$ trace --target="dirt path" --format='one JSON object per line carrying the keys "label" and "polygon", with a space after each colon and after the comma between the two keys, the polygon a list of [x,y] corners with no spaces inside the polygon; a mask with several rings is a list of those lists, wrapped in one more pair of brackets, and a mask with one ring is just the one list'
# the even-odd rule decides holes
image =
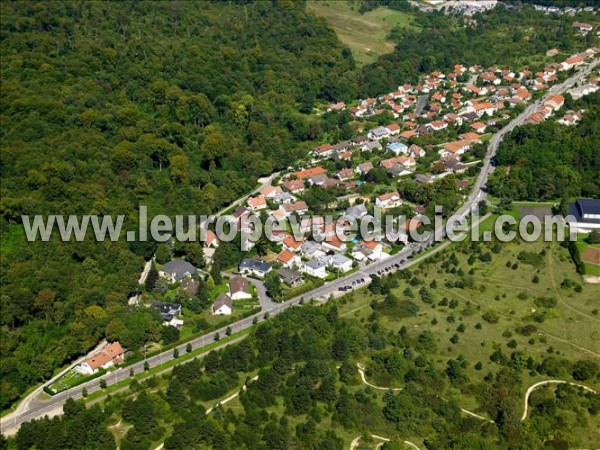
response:
{"label": "dirt path", "polygon": [[527,389],[524,400],[524,411],[520,421],[524,421],[527,417],[528,411],[528,403],[531,393],[541,386],[549,384],[568,384],[574,386],[580,387],[589,392],[596,394],[599,394],[596,390],[584,385],[572,382],[568,382],[563,380],[546,380],[534,384]]}
{"label": "dirt path", "polygon": [[[207,409],[206,414],[207,415],[211,413],[214,409],[227,403],[239,396],[239,394],[247,388],[246,384],[244,384],[241,389],[230,396],[219,402],[213,406]],[[254,377],[249,381],[254,381],[258,379],[258,375]]]}
{"label": "dirt path", "polygon": [[358,371],[362,380],[363,383],[369,386],[379,390],[384,390],[389,391],[387,390],[396,391],[400,391],[404,388],[398,388],[382,387],[374,385],[367,381],[365,375],[365,367],[361,363],[357,363]]}
{"label": "dirt path", "polygon": [[[384,444],[385,443],[391,441],[389,440],[391,439],[380,436],[372,434],[371,436],[372,438],[377,439],[383,441],[383,442],[378,443],[375,448],[377,449],[381,448]],[[350,446],[350,450],[353,450],[359,446],[360,440],[362,436],[358,436],[351,442]],[[402,442],[407,445],[416,450],[421,450],[417,445],[412,442],[406,440]]]}
{"label": "dirt path", "polygon": [[[404,388],[397,388],[383,387],[377,386],[372,384],[366,380],[365,371],[365,367],[361,363],[357,363],[358,372],[359,372],[362,382],[367,385],[376,389],[383,390],[401,391]],[[463,408],[460,408],[462,412],[473,417],[486,421],[493,423],[490,419],[470,411]],[[443,397],[442,400],[447,401]]]}

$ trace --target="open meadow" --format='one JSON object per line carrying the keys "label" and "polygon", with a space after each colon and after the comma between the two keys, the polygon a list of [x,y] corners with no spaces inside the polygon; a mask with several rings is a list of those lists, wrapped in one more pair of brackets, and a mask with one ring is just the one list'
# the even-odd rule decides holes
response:
{"label": "open meadow", "polygon": [[409,27],[413,17],[403,12],[392,10],[386,7],[381,7],[360,15],[358,2],[354,3],[346,1],[318,1],[310,0],[307,8],[317,16],[325,18],[333,28],[342,42],[350,47],[357,63],[363,65],[374,62],[380,55],[392,52],[395,45],[387,39],[390,31],[394,26]]}

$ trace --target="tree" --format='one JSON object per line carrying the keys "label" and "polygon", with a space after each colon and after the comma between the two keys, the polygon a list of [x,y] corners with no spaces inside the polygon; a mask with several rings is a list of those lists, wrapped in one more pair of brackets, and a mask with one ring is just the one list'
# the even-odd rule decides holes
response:
{"label": "tree", "polygon": [[146,290],[150,291],[154,290],[157,281],[159,277],[159,276],[158,272],[153,262],[151,262],[150,270],[149,271],[146,280],[145,287],[146,285]]}
{"label": "tree", "polygon": [[186,348],[186,353],[191,353],[192,351],[192,345],[191,343],[187,343]]}
{"label": "tree", "polygon": [[225,335],[226,334],[227,336],[231,336],[232,332],[232,330],[230,326],[229,325],[226,329]]}
{"label": "tree", "polygon": [[273,270],[268,273],[265,278],[265,286],[270,297],[275,300],[280,300],[282,296],[282,289],[281,280],[277,272]]}
{"label": "tree", "polygon": [[148,371],[150,369],[149,364],[147,361],[144,361],[143,369],[144,371]]}
{"label": "tree", "polygon": [[164,264],[171,260],[171,251],[168,246],[167,244],[162,243],[158,245],[156,252],[156,261],[160,264]]}
{"label": "tree", "polygon": [[179,351],[176,347],[173,351],[173,358],[176,359],[179,357]]}
{"label": "tree", "polygon": [[83,388],[82,391],[82,397],[86,398],[88,396],[88,392],[86,388]]}
{"label": "tree", "polygon": [[170,326],[163,326],[162,329],[162,338],[165,345],[168,345],[178,341],[180,338],[180,330],[176,327],[172,326],[168,325]]}

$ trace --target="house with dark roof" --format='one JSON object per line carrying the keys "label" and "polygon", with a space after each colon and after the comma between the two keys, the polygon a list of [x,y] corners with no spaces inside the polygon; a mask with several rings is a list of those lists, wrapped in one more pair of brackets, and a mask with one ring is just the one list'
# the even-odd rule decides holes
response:
{"label": "house with dark roof", "polygon": [[159,271],[159,275],[172,283],[181,281],[186,278],[190,278],[196,273],[197,269],[190,263],[186,261],[182,260],[173,260],[163,265]]}
{"label": "house with dark roof", "polygon": [[278,274],[282,282],[291,287],[295,287],[304,283],[304,277],[299,272],[285,268],[277,269],[277,274]]}
{"label": "house with dark roof", "polygon": [[159,312],[163,321],[163,325],[170,326],[179,327],[183,325],[183,320],[179,319],[182,314],[182,308],[181,304],[176,303],[162,302],[156,301],[151,304],[151,308]]}
{"label": "house with dark roof", "polygon": [[600,199],[579,198],[574,203],[569,204],[569,215],[573,217],[569,222],[571,228],[578,232],[583,232],[585,233],[600,229]]}
{"label": "house with dark roof", "polygon": [[239,272],[243,274],[248,274],[256,276],[262,278],[271,270],[271,265],[265,261],[245,258],[241,262],[239,265]]}

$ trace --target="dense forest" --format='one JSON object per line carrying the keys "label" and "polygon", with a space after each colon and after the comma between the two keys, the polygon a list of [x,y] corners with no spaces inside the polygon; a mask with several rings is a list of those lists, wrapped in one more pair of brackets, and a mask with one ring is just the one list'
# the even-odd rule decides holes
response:
{"label": "dense forest", "polygon": [[[588,359],[573,363],[552,357],[536,360],[521,350],[508,355],[498,349],[493,372],[481,382],[470,380],[465,367],[473,363],[462,358],[449,359],[445,371],[435,367],[432,354],[440,343],[429,330],[409,330],[400,324],[391,332],[380,322],[381,314],[372,314],[366,323],[341,318],[336,307],[303,306],[289,311],[261,325],[242,342],[211,353],[205,358],[175,367],[172,373],[140,383],[134,382],[129,392],[107,399],[101,410],[97,405],[87,410],[71,400],[65,405],[65,416],[34,421],[23,426],[16,437],[16,449],[114,448],[114,438],[105,430],[117,417],[129,424],[119,447],[125,450],[154,448],[162,440],[166,449],[199,448],[232,449],[344,449],[343,437],[368,435],[375,430],[386,430],[386,436],[419,436],[431,450],[487,448],[506,449],[565,448],[586,421],[574,421],[566,414],[575,404],[583,417],[600,413],[599,396],[587,395],[573,387],[565,386],[536,399],[531,427],[519,421],[522,377],[529,371],[576,374],[591,382],[599,376],[599,366]],[[405,387],[401,392],[378,391],[362,383],[355,362],[366,359],[377,379]],[[493,418],[491,422],[465,415],[451,392],[459,386],[479,399],[481,413]],[[245,384],[248,388],[240,394],[238,407],[223,406],[208,414],[205,406]],[[381,310],[398,301],[390,292],[390,286],[398,286],[401,275],[377,283]],[[397,449],[403,440],[395,440],[384,448]],[[85,425],[85,441],[81,436],[78,424]],[[548,429],[555,430],[553,439],[546,439]],[[413,314],[425,305],[413,303]]]}
{"label": "dense forest", "polygon": [[537,125],[529,125],[517,128],[510,134],[505,137],[497,153],[496,162],[499,167],[490,178],[488,186],[492,194],[507,200],[535,200],[568,199],[579,196],[596,198],[600,197],[600,111],[600,93],[596,92],[574,103],[569,96],[565,108],[573,107],[585,110],[583,118],[578,126],[567,127],[558,123],[553,119]]}
{"label": "dense forest", "polygon": [[572,26],[573,17],[567,16],[545,15],[530,7],[515,9],[508,13],[504,7],[500,6],[484,14],[474,14],[475,25],[465,26],[461,15],[447,16],[440,12],[425,14],[416,14],[413,25],[419,28],[399,28],[391,30],[391,38],[396,44],[394,52],[382,56],[374,63],[364,67],[360,84],[362,91],[374,95],[384,92],[391,86],[403,84],[408,81],[416,82],[420,74],[438,70],[450,71],[458,63],[469,65],[479,64],[485,67],[510,65],[517,68],[525,66],[535,67],[543,62],[545,53],[550,48],[557,47],[567,54],[592,46],[597,38],[591,33],[582,38]]}
{"label": "dense forest", "polygon": [[118,339],[136,327],[147,340],[156,336],[157,319],[142,313],[127,314],[124,308],[128,294],[134,289],[144,261],[154,253],[153,244],[116,242],[26,243],[19,224],[21,214],[127,214],[127,228],[135,228],[137,205],[148,205],[150,214],[200,214],[213,212],[253,188],[257,178],[306,154],[301,141],[319,138],[329,124],[309,115],[314,101],[356,97],[352,57],[325,22],[307,14],[301,2],[258,2],[239,5],[186,2],[129,2],[113,3],[91,2],[10,2],[2,4],[2,88],[1,101],[2,141],[1,167],[2,253],[1,404],[4,408],[27,387],[50,376],[55,368],[90,349],[103,335]]}

